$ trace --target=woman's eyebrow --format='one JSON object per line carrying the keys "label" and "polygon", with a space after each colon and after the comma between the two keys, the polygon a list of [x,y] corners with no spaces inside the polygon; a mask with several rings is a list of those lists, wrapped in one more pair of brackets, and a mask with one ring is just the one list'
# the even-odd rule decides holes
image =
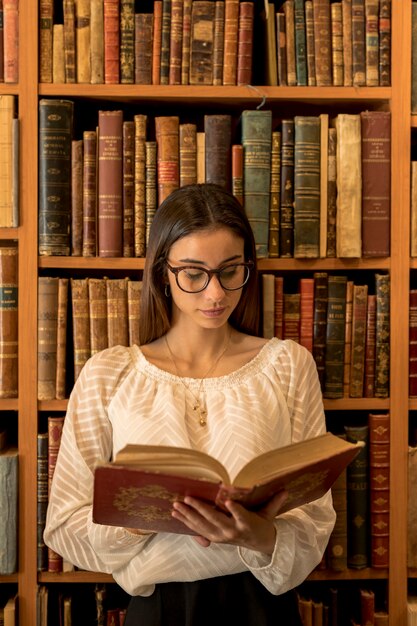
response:
{"label": "woman's eyebrow", "polygon": [[[179,262],[185,263],[189,263],[201,265],[205,265],[207,264],[203,261],[189,258],[185,258],[183,259],[179,259]],[[221,262],[220,265],[224,265],[226,263],[231,262],[229,261],[239,260],[242,258],[242,254],[237,254],[226,259]]]}

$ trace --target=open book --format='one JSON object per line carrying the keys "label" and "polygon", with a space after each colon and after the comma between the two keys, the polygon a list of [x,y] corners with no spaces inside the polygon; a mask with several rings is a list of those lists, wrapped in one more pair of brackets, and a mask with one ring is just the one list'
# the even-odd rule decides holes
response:
{"label": "open book", "polygon": [[189,495],[211,502],[222,508],[222,503],[227,499],[237,500],[247,508],[254,510],[261,507],[278,492],[285,489],[289,495],[280,512],[284,512],[319,498],[329,490],[341,472],[357,454],[364,442],[350,443],[330,433],[326,434],[264,453],[247,463],[236,476],[232,483],[224,466],[214,458],[202,452],[186,448],[152,445],[128,445],[119,452],[113,462],[98,466],[95,470],[94,485],[93,521],[97,523],[156,531],[193,534],[185,525],[171,517],[172,503]]}

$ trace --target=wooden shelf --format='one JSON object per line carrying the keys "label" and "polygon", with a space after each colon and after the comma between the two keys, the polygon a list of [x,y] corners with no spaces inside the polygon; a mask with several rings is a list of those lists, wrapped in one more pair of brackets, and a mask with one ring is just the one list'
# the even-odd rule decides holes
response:
{"label": "wooden shelf", "polygon": [[96,572],[80,571],[75,572],[61,573],[42,572],[38,573],[38,582],[42,583],[111,583],[115,581],[111,575]]}
{"label": "wooden shelf", "polygon": [[5,398],[7,399],[0,399],[0,411],[17,411],[18,409],[18,399],[16,398],[9,398],[11,399]]}
{"label": "wooden shelf", "polygon": [[18,240],[19,236],[19,229],[17,228],[0,227],[0,240]]}
{"label": "wooden shelf", "polygon": [[307,579],[310,581],[317,581],[324,580],[322,581],[361,580],[388,579],[388,569],[365,568],[360,570],[348,569],[341,572],[334,572],[328,569],[322,570],[314,570]]}

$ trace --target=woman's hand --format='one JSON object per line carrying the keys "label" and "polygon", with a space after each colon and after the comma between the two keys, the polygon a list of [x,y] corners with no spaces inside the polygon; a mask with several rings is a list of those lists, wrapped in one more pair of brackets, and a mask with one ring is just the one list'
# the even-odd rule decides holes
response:
{"label": "woman's hand", "polygon": [[273,521],[287,498],[287,492],[283,491],[274,496],[263,508],[255,513],[247,510],[241,505],[231,500],[227,500],[224,505],[229,513],[221,511],[209,504],[196,498],[186,497],[183,502],[174,502],[172,516],[183,523],[196,534],[195,540],[202,546],[207,547],[212,543],[223,543],[243,547],[269,555],[273,553],[276,533]]}

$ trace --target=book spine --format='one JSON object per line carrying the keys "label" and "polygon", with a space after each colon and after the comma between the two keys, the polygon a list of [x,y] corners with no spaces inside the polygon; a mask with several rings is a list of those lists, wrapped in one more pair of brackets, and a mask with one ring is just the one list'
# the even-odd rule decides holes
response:
{"label": "book spine", "polygon": [[262,274],[262,319],[263,337],[269,339],[274,337],[274,307],[275,293],[274,274]]}
{"label": "book spine", "polygon": [[284,119],[282,122],[282,144],[281,167],[281,186],[280,219],[280,256],[287,258],[293,256],[294,240],[294,119]]}
{"label": "book spine", "polygon": [[123,187],[122,191],[123,197],[123,257],[134,257],[134,168],[135,146],[135,130],[133,121],[124,121],[122,129],[123,137],[123,161],[122,165],[123,173]]}
{"label": "book spine", "polygon": [[142,281],[138,280],[129,280],[127,284],[127,297],[128,319],[128,340],[129,346],[136,345],[140,345],[139,333],[140,321],[140,307],[142,287]]}
{"label": "book spine", "polygon": [[276,14],[276,28],[277,50],[277,68],[278,84],[285,87],[288,83],[287,78],[287,57],[286,34],[286,22],[284,13],[278,12]]}
{"label": "book spine", "polygon": [[15,105],[15,96],[11,95],[0,95],[0,134],[1,138],[0,165],[0,174],[1,178],[0,185],[0,227],[9,227],[13,226],[13,129],[13,124]]}
{"label": "book spine", "polygon": [[76,381],[85,363],[91,356],[90,342],[88,288],[88,279],[80,279],[70,278],[71,292],[72,318],[72,332],[74,352],[74,382]]}
{"label": "book spine", "polygon": [[120,45],[119,41],[120,37],[120,5],[119,0],[104,0],[104,80],[105,84],[118,84],[120,81]]}
{"label": "book spine", "polygon": [[82,256],[83,224],[83,140],[73,140],[71,152],[71,256]]}
{"label": "book spine", "polygon": [[153,53],[152,48],[153,44],[152,40],[153,26],[153,14],[136,14],[135,16],[134,65],[134,82],[137,84],[151,84],[152,80],[152,57]]}
{"label": "book spine", "polygon": [[48,567],[48,550],[43,538],[44,531],[46,520],[48,501],[48,433],[39,433],[37,436],[37,571],[47,571]]}
{"label": "book spine", "polygon": [[[181,65],[181,85],[189,85],[190,57],[191,24],[192,0],[184,0],[183,11],[183,23],[182,27],[183,29],[182,52]],[[214,47],[216,42],[214,41]],[[216,6],[216,11],[218,11]]]}
{"label": "book spine", "polygon": [[314,33],[314,25],[313,4],[312,0],[305,0],[305,18],[306,40],[307,75],[308,79],[308,86],[316,86],[315,54]]}
{"label": "book spine", "polygon": [[205,183],[205,133],[202,131],[197,131],[197,183]]}
{"label": "book spine", "polygon": [[336,512],[336,521],[335,526],[330,536],[327,551],[327,562],[330,570],[337,572],[341,572],[347,570],[347,471],[345,468],[336,480],[332,488],[333,505]]}
{"label": "book spine", "polygon": [[181,72],[183,24],[183,0],[172,0],[171,11],[170,51],[169,68],[169,85],[181,85]]}
{"label": "book spine", "polygon": [[145,203],[146,153],[145,149],[146,137],[147,116],[139,114],[134,116],[135,133],[134,170],[134,246],[135,256],[140,257],[145,257],[146,242],[146,226]]}
{"label": "book spine", "polygon": [[272,128],[272,111],[253,111],[247,110],[242,112],[242,143],[244,150],[244,207],[254,233],[257,255],[259,257],[268,257],[269,208]]}
{"label": "book spine", "polygon": [[352,0],[342,0],[342,21],[343,43],[343,63],[344,69],[343,82],[344,86],[352,86],[352,9]]}
{"label": "book spine", "polygon": [[[64,416],[49,416],[48,419],[48,496],[50,492],[58,455],[61,439],[64,420]],[[48,572],[62,572],[63,564],[63,557],[50,548],[48,546]]]}
{"label": "book spine", "polygon": [[20,120],[17,118],[13,118],[12,123],[12,169],[12,227],[18,227],[20,224],[20,188],[19,184],[20,178]]}
{"label": "book spine", "polygon": [[365,355],[364,388],[364,396],[368,398],[374,397],[375,387],[375,359],[376,337],[376,296],[373,294],[368,294],[367,311],[366,336]]}
{"label": "book spine", "polygon": [[225,19],[224,42],[223,73],[223,85],[236,85],[237,81],[237,74],[238,34],[239,6],[239,0],[225,0]]}
{"label": "book spine", "polygon": [[18,480],[19,476],[18,463],[18,453],[14,453],[6,451],[0,454],[0,508],[1,512],[0,519],[0,574],[9,575],[17,571],[17,552],[18,504]]}
{"label": "book spine", "polygon": [[4,83],[18,83],[19,79],[19,0],[3,0],[3,33],[4,39],[3,43],[4,57]]}
{"label": "book spine", "polygon": [[162,117],[155,117],[155,122],[156,138],[158,150],[157,174],[158,184],[158,206],[173,191],[179,187],[179,118],[175,116],[166,116]]}
{"label": "book spine", "polygon": [[410,166],[411,164],[410,199],[410,257],[417,257],[417,161],[411,161]]}
{"label": "book spine", "polygon": [[375,278],[376,304],[376,337],[375,360],[375,397],[385,398],[389,396],[389,376],[390,354],[390,278],[388,274],[382,274],[376,273]]}
{"label": "book spine", "polygon": [[269,238],[268,247],[269,257],[275,258],[279,257],[279,234],[281,182],[280,176],[281,174],[281,153],[282,135],[281,131],[272,131],[271,156],[271,168],[270,191],[269,226]]}
{"label": "book spine", "polygon": [[409,397],[417,397],[417,289],[411,289],[409,296]]}
{"label": "book spine", "polygon": [[171,14],[171,0],[162,0],[162,15],[161,38],[160,68],[160,84],[169,84],[169,69],[170,47]]}
{"label": "book spine", "polygon": [[157,145],[155,141],[147,141],[145,144],[146,173],[145,184],[146,219],[146,242],[148,242],[151,225],[157,208]]}
{"label": "book spine", "polygon": [[294,0],[285,0],[283,7],[285,19],[285,35],[286,56],[287,82],[288,86],[297,86],[297,80],[296,55],[295,32],[295,23]]}
{"label": "book spine", "polygon": [[379,11],[379,86],[391,86],[391,0],[380,0]]}
{"label": "book spine", "polygon": [[0,0],[0,83],[4,82],[4,19],[3,0]]}
{"label": "book spine", "polygon": [[107,279],[106,284],[107,310],[107,325],[108,347],[118,346],[116,345],[128,346],[129,339],[128,336],[128,319],[127,296],[127,285],[128,279]]}
{"label": "book spine", "polygon": [[190,56],[189,85],[213,85],[213,50],[214,28],[215,6],[214,2],[207,0],[194,0],[192,4],[191,25]]}
{"label": "book spine", "polygon": [[61,24],[55,24],[53,27],[53,41],[52,64],[52,83],[65,83],[65,75],[64,52],[63,25]]}
{"label": "book spine", "polygon": [[300,304],[300,344],[313,353],[313,334],[314,312],[314,278],[301,278],[299,282]]}
{"label": "book spine", "polygon": [[[134,0],[121,0],[120,5],[120,82],[123,84],[129,84],[136,82],[135,77],[135,73],[138,59],[135,56],[135,37],[137,28],[135,22]],[[149,76],[151,71],[149,52],[146,60],[149,66]],[[152,24],[152,15],[150,15],[150,20]],[[151,43],[151,35],[149,40]]]}
{"label": "book spine", "polygon": [[88,295],[89,317],[90,340],[91,356],[102,350],[106,349],[108,345],[107,312],[107,278],[88,278]]}
{"label": "book spine", "polygon": [[153,21],[152,53],[152,84],[160,84],[161,58],[162,23],[162,0],[155,0],[154,4]]}
{"label": "book spine", "polygon": [[289,339],[299,343],[300,341],[300,294],[284,293],[283,298],[283,339],[285,340]]}
{"label": "book spine", "polygon": [[239,7],[238,43],[237,58],[237,85],[244,85],[251,84],[252,78],[253,35],[254,17],[254,2],[241,1]]}
{"label": "book spine", "polygon": [[353,308],[353,300],[354,282],[348,279],[346,287],[346,310],[345,333],[344,365],[344,378],[343,382],[344,396],[349,398],[350,392],[351,366],[352,346],[352,330]]}
{"label": "book spine", "polygon": [[243,179],[243,169],[244,163],[243,150],[243,146],[240,144],[233,144],[232,147],[232,191],[233,195],[237,198],[243,207],[244,202]]}
{"label": "book spine", "polygon": [[99,111],[98,134],[98,200],[97,204],[98,226],[98,254],[102,257],[122,257],[122,222],[123,218],[122,209],[122,159],[123,111],[118,111]]}
{"label": "book spine", "polygon": [[284,295],[284,281],[282,276],[275,276],[274,283],[274,325],[274,336],[280,338],[278,339],[283,339],[283,317]]}
{"label": "book spine", "polygon": [[366,54],[365,31],[365,0],[352,0],[352,82],[353,86],[366,86]]}
{"label": "book spine", "polygon": [[343,86],[344,82],[343,36],[342,7],[341,1],[331,4],[331,40],[332,62],[332,82],[333,86]]}
{"label": "book spine", "polygon": [[389,568],[389,536],[390,474],[390,417],[388,413],[370,413],[368,417],[369,429],[369,457],[370,471],[369,475],[370,495],[371,553],[371,567],[380,568]]}
{"label": "book spine", "polygon": [[97,135],[96,131],[84,131],[83,136],[83,239],[82,255],[85,257],[91,257],[96,256],[96,248],[97,218],[96,214],[97,206]]}
{"label": "book spine", "polygon": [[315,53],[316,61],[316,76],[317,86],[330,86],[332,83],[331,48],[331,35],[330,0],[313,0],[314,22]]}
{"label": "book spine", "polygon": [[231,188],[231,115],[204,115],[204,130],[206,138],[205,147],[205,162],[206,182],[216,184],[228,190]]}
{"label": "book spine", "polygon": [[180,124],[179,129],[179,142],[180,164],[180,187],[197,183],[197,155],[196,132],[197,132],[195,124]]}
{"label": "book spine", "polygon": [[103,0],[91,0],[91,21],[90,25],[91,29],[90,36],[91,58],[91,84],[100,84],[104,83],[104,5]]}
{"label": "book spine", "polygon": [[365,48],[366,60],[365,64],[366,72],[366,86],[379,86],[379,4],[380,0],[365,0]]}
{"label": "book spine", "polygon": [[39,7],[39,77],[41,83],[52,83],[52,60],[53,38],[53,0],[40,0]]}
{"label": "book spine", "polygon": [[37,392],[38,400],[51,400],[56,398],[57,343],[58,317],[58,277],[38,277],[38,350],[37,354],[38,372]]}
{"label": "book spine", "polygon": [[360,601],[360,606],[361,626],[374,626],[375,599],[375,593],[371,590],[361,588],[359,589]]}
{"label": "book spine", "polygon": [[322,391],[324,390],[325,374],[325,360],[326,340],[327,318],[328,292],[328,274],[325,272],[316,272],[313,274],[314,282],[314,301],[313,324],[313,356],[315,361],[319,379]]}
{"label": "book spine", "polygon": [[336,226],[337,204],[337,178],[336,165],[337,143],[336,128],[328,128],[328,149],[327,172],[327,231],[326,256],[330,258],[336,257]]}
{"label": "book spine", "polygon": [[0,246],[0,398],[18,398],[18,251],[17,246],[10,246],[3,242]]}
{"label": "book spine", "polygon": [[213,85],[223,85],[223,62],[224,48],[225,4],[224,0],[216,0],[215,3],[214,28],[213,55]]}
{"label": "book spine", "polygon": [[66,398],[66,382],[67,340],[68,299],[68,278],[60,277],[58,281],[57,312],[57,330],[56,353],[56,399],[62,400]]}
{"label": "book spine", "polygon": [[363,397],[365,356],[366,328],[368,285],[354,285],[353,292],[352,321],[352,344],[351,357],[350,380],[350,397],[358,398]]}
{"label": "book spine", "polygon": [[329,398],[338,398],[343,397],[344,357],[345,330],[346,316],[346,288],[347,276],[331,275],[328,278],[328,299],[326,333],[325,362],[325,380],[324,397]]}
{"label": "book spine", "polygon": [[307,53],[305,9],[304,0],[294,0],[294,13],[295,35],[295,54],[296,66],[297,86],[305,86],[308,84],[307,75]]}
{"label": "book spine", "polygon": [[91,77],[91,5],[90,0],[78,0],[75,4],[76,16],[75,27],[76,37],[75,46],[76,54],[75,52],[76,69],[77,83],[91,83]]}
{"label": "book spine", "polygon": [[319,115],[320,127],[320,133],[319,152],[318,156],[319,162],[319,222],[318,226],[319,232],[319,255],[322,259],[327,257],[327,244],[328,228],[327,224],[328,214],[328,170],[329,148],[328,144],[329,140],[329,116],[326,112]]}
{"label": "book spine", "polygon": [[65,83],[75,83],[76,79],[76,68],[75,45],[75,0],[63,0],[63,11],[64,33],[64,52],[65,74]]}

